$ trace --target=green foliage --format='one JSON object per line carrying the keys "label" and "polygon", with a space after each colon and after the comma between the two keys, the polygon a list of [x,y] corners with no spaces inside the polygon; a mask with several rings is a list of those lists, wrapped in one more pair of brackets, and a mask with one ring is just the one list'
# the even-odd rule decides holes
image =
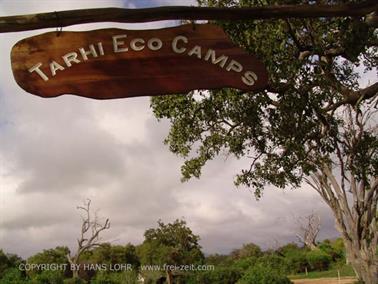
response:
{"label": "green foliage", "polygon": [[62,282],[65,284],[86,284],[86,281],[83,280],[79,278],[68,278],[70,279],[66,279]]}
{"label": "green foliage", "polygon": [[[118,283],[122,284],[137,283],[139,261],[136,252],[142,257],[142,264],[164,264],[167,259],[171,259],[171,251],[180,252],[177,248],[173,251],[171,246],[175,246],[191,248],[197,253],[191,254],[185,253],[181,255],[190,256],[187,260],[199,264],[214,264],[214,270],[202,271],[187,271],[173,272],[176,283],[194,284],[199,283],[207,284],[218,283],[222,284],[245,283],[288,283],[285,274],[303,272],[307,266],[308,275],[303,274],[291,275],[290,278],[305,278],[336,277],[338,270],[342,276],[355,276],[351,266],[343,264],[341,258],[334,259],[325,251],[338,252],[342,256],[345,250],[341,239],[322,241],[319,245],[320,249],[313,251],[299,247],[295,244],[288,244],[274,251],[262,251],[256,244],[247,244],[227,255],[209,255],[205,259],[201,253],[199,258],[192,258],[200,252],[198,241],[199,237],[193,234],[184,221],[177,220],[171,224],[165,224],[159,221],[159,227],[155,229],[150,229],[143,244],[136,248],[132,245],[128,244],[124,246],[106,244],[86,253],[84,259],[87,264],[95,263],[113,265],[117,264],[134,263],[131,271],[118,271],[100,270],[85,279],[73,278],[69,275],[64,275],[64,271],[43,270],[28,276],[24,272],[19,270],[18,265],[24,261],[17,256],[4,253],[0,254],[1,264],[6,262],[11,265],[1,273],[0,284],[82,284],[86,283],[99,284],[109,284]],[[63,261],[62,255],[68,250],[64,246],[40,252],[28,259],[36,263]],[[143,270],[142,274],[146,284],[151,284],[155,283],[165,276],[166,271],[152,270]],[[190,245],[178,240],[194,240]],[[161,261],[163,263],[148,262],[152,260]],[[191,264],[183,261],[180,263]]]}
{"label": "green foliage", "polygon": [[118,273],[111,273],[100,271],[102,272],[97,273],[95,279],[91,281],[91,284],[133,284],[137,283],[137,276],[138,276],[136,271],[132,270],[133,271],[125,271]]}
{"label": "green foliage", "polygon": [[31,283],[28,279],[24,273],[17,268],[10,268],[5,271],[3,271],[0,275],[0,284],[24,284]]}
{"label": "green foliage", "polygon": [[231,253],[231,257],[235,259],[239,259],[251,257],[259,257],[263,254],[261,249],[258,245],[251,243],[247,244],[243,244],[242,248],[235,250]]}
{"label": "green foliage", "polygon": [[220,284],[233,284],[237,282],[242,276],[242,272],[236,268],[232,267],[216,267],[215,270],[193,273],[189,275],[184,278],[184,283],[191,284],[195,284],[199,283],[204,284],[211,284],[215,283]]}
{"label": "green foliage", "polygon": [[4,251],[0,249],[0,279],[7,269],[14,268],[18,267],[21,262],[22,264],[22,260],[21,258],[14,254],[8,254],[4,253]]}
{"label": "green foliage", "polygon": [[237,283],[238,284],[252,284],[250,283],[257,284],[288,284],[292,283],[281,271],[277,270],[274,269],[268,266],[265,266],[260,264],[253,267],[248,270],[244,275]]}
{"label": "green foliage", "polygon": [[162,276],[162,272],[158,271],[145,271],[141,273],[144,279],[144,284],[154,284],[158,283],[158,281]]}
{"label": "green foliage", "polygon": [[182,220],[177,220],[172,223],[165,224],[161,221],[158,221],[158,228],[149,229],[144,233],[145,239],[142,245],[138,247],[137,251],[142,264],[173,264],[177,265],[184,264],[191,264],[202,263],[204,259],[199,242],[199,236],[193,234],[190,228],[186,226],[186,222]]}
{"label": "green foliage", "polygon": [[59,246],[54,249],[47,249],[42,252],[28,258],[27,262],[30,263],[43,263],[54,264],[52,263],[59,264],[63,264],[67,263],[67,260],[66,255],[69,253],[69,249],[66,247],[61,247]]}
{"label": "green foliage", "polygon": [[4,253],[4,251],[0,249],[0,284],[19,284],[28,283],[28,279],[24,271],[20,271],[19,266],[23,261],[21,258],[16,255]]}
{"label": "green foliage", "polygon": [[286,259],[281,256],[280,256],[272,254],[270,255],[265,255],[259,258],[257,261],[256,265],[260,265],[264,267],[269,267],[274,270],[277,271],[282,272],[280,273],[286,274],[287,270],[287,265],[285,260]]}
{"label": "green foliage", "polygon": [[285,260],[287,264],[287,268],[289,272],[294,273],[300,273],[305,271],[308,266],[307,257],[306,259],[307,251],[305,250],[293,250],[285,254]]}
{"label": "green foliage", "polygon": [[240,271],[246,272],[244,271],[248,270],[251,266],[253,266],[258,262],[258,258],[256,257],[246,257],[248,258],[244,258],[238,259],[233,261],[232,266],[233,267]]}
{"label": "green foliage", "polygon": [[205,263],[208,264],[216,266],[226,266],[231,265],[233,261],[232,260],[228,255],[212,254],[213,255],[208,255],[205,259]]}
{"label": "green foliage", "polygon": [[345,249],[343,241],[340,237],[337,239],[332,241],[328,240],[324,240],[323,242],[319,243],[318,248],[323,251],[330,256],[331,256],[333,261],[345,261]]}
{"label": "green foliage", "polygon": [[6,270],[9,268],[9,263],[7,255],[2,251],[4,250],[0,250],[0,275],[2,275],[5,271]]}
{"label": "green foliage", "polygon": [[133,269],[137,269],[140,265],[138,256],[137,255],[135,246],[131,244],[128,244],[124,246],[120,245],[102,244],[102,245],[94,249],[83,254],[82,259],[90,263],[105,264],[109,266],[112,265],[127,264],[131,264]]}
{"label": "green foliage", "polygon": [[[271,184],[282,188],[286,186],[298,186],[304,177],[315,171],[316,167],[336,154],[335,142],[343,138],[346,123],[338,112],[327,110],[326,106],[334,106],[346,96],[341,91],[341,85],[355,91],[358,86],[358,74],[356,70],[362,58],[369,62],[376,62],[377,48],[373,46],[377,38],[373,27],[368,27],[362,18],[343,18],[296,19],[282,20],[261,20],[218,22],[237,45],[241,46],[264,62],[269,74],[269,86],[264,90],[253,94],[230,89],[226,89],[182,95],[153,97],[150,104],[157,119],[168,119],[171,124],[170,132],[165,141],[172,152],[187,159],[181,169],[183,181],[193,177],[200,177],[202,167],[210,160],[221,154],[230,154],[238,158],[250,157],[251,162],[249,166],[238,174],[235,180],[235,185],[244,185],[254,188],[256,196],[260,197],[264,185]],[[353,173],[368,184],[369,177],[378,175],[378,151],[370,151],[377,148],[378,138],[372,133],[365,132],[355,154]],[[204,6],[243,7],[277,4],[288,4],[283,0],[269,0],[265,1],[249,0],[238,1],[228,0],[200,1]],[[341,146],[341,155],[348,155],[353,150]],[[314,1],[292,0],[289,4],[310,3]],[[343,3],[346,1],[338,0],[331,4]]]}
{"label": "green foliage", "polygon": [[[27,259],[27,263],[32,264],[55,264],[57,265],[62,264],[66,264],[69,268],[69,264],[67,259],[66,256],[69,252],[69,249],[66,247],[57,247],[54,249],[47,249],[30,257]],[[30,277],[34,279],[34,277],[38,274],[45,274],[41,272],[43,271],[32,270],[28,270],[27,273]],[[61,270],[58,272],[64,275],[64,273],[68,273],[68,271],[61,271]]]}
{"label": "green foliage", "polygon": [[293,243],[289,243],[289,244],[283,246],[277,249],[276,252],[278,255],[284,258],[286,265],[286,269],[288,273],[300,273],[305,271],[306,267],[308,267],[306,256],[308,250],[306,248],[302,248],[298,247],[298,245]]}
{"label": "green foliage", "polygon": [[293,243],[289,243],[285,245],[281,247],[280,247],[276,250],[276,254],[277,253],[282,256],[285,256],[291,253],[294,253],[298,251],[302,251],[303,249],[304,248],[300,248],[297,244]]}
{"label": "green foliage", "polygon": [[[171,152],[186,159],[181,168],[182,181],[201,177],[201,171],[207,162],[222,154],[249,161],[248,165],[237,174],[234,181],[237,186],[242,185],[254,189],[256,198],[260,198],[266,184],[280,188],[297,187],[303,182],[310,182],[332,209],[344,234],[358,237],[351,242],[350,250],[360,250],[370,258],[354,265],[361,277],[366,278],[368,263],[375,263],[378,259],[366,250],[376,250],[376,230],[370,225],[376,222],[376,202],[370,202],[375,199],[374,178],[378,176],[378,138],[374,110],[377,105],[377,82],[366,89],[359,85],[360,65],[364,61],[366,71],[376,67],[378,48],[376,44],[378,36],[376,29],[366,23],[364,17],[319,17],[319,18],[231,21],[217,22],[236,44],[262,60],[268,70],[269,82],[263,91],[249,92],[226,88],[218,90],[192,92],[182,95],[153,97],[150,103],[157,120],[167,119],[170,123],[170,131],[165,141]],[[200,0],[201,5],[221,7],[254,7],[287,4],[306,4],[317,5],[322,1],[298,0],[239,0]],[[288,265],[292,271],[301,272],[308,266],[312,269],[324,269],[327,265],[327,256],[312,253],[307,257],[303,252],[290,255]],[[359,208],[351,213],[340,204],[349,204]],[[324,1],[324,3],[335,5],[348,3],[344,0]],[[338,252],[332,252],[332,258],[339,258]],[[325,252],[331,247],[322,246]],[[357,224],[349,226],[352,221]]]}
{"label": "green foliage", "polygon": [[36,284],[64,284],[64,279],[63,272],[61,271],[45,270],[40,273],[35,275],[32,279],[31,283]]}
{"label": "green foliage", "polygon": [[332,259],[330,255],[329,255],[323,251],[319,250],[313,250],[306,253],[306,259],[308,263],[311,270],[316,270],[320,271],[328,269]]}
{"label": "green foliage", "polygon": [[290,279],[305,279],[328,278],[334,277],[334,278],[338,277],[340,272],[340,277],[354,277],[356,276],[354,271],[351,265],[346,265],[345,263],[343,264],[337,264],[337,266],[333,265],[331,266],[329,270],[323,271],[310,271],[306,274],[307,273],[303,273],[292,275],[290,275]]}

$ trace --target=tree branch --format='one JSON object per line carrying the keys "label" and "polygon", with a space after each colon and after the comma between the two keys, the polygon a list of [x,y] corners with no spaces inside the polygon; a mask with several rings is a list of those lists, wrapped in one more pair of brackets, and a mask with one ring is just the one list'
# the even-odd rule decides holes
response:
{"label": "tree branch", "polygon": [[195,7],[175,6],[138,9],[106,8],[91,9],[69,10],[64,11],[34,14],[0,17],[0,33],[13,32],[56,27],[64,27],[79,24],[101,22],[115,22],[134,23],[167,20],[227,20],[231,21],[240,20],[268,19],[306,18],[329,17],[343,17],[350,16],[354,17],[370,15],[378,9],[378,3],[374,0],[368,0],[360,3],[350,3],[339,5],[279,5],[245,8],[227,8]]}
{"label": "tree branch", "polygon": [[336,110],[339,107],[346,104],[354,105],[364,100],[370,99],[378,95],[378,82],[377,82],[372,85],[358,91],[355,91],[344,89],[343,92],[344,99],[330,105],[324,108],[323,111],[327,112]]}
{"label": "tree branch", "polygon": [[[98,220],[97,214],[94,214],[94,217],[92,217],[90,208],[91,200],[87,199],[83,206],[77,206],[77,209],[85,211],[84,212],[85,217],[82,216],[83,221],[80,234],[80,238],[77,240],[78,246],[76,251],[74,255],[67,254],[67,258],[70,263],[77,265],[80,257],[82,253],[101,244],[99,241],[100,239],[99,235],[101,232],[110,228],[110,223],[109,219],[106,219],[105,223],[101,224]],[[77,271],[74,272],[77,274]]]}

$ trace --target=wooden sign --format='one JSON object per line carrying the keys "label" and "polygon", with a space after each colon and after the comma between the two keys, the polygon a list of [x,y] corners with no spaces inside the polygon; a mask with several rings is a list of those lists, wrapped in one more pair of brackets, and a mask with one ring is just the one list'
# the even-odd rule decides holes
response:
{"label": "wooden sign", "polygon": [[72,94],[95,99],[105,99],[183,93],[197,89],[218,89],[224,87],[231,87],[247,91],[263,89],[267,82],[267,71],[261,62],[240,48],[235,46],[221,28],[214,25],[206,24],[204,25],[186,25],[178,27],[155,30],[134,30],[108,29],[80,32],[50,32],[21,40],[12,48],[11,57],[13,73],[17,83],[27,92],[43,97],[54,97],[64,94]]}

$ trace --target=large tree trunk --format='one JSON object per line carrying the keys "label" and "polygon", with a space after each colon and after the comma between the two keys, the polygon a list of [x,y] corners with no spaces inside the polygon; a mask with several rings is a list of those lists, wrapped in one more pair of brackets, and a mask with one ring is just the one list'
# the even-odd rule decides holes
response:
{"label": "large tree trunk", "polygon": [[75,279],[79,278],[79,270],[75,270],[77,269],[73,270],[73,275],[71,276]]}
{"label": "large tree trunk", "polygon": [[343,182],[339,183],[330,166],[323,163],[321,170],[314,175],[312,181],[308,183],[319,192],[324,201],[328,204],[335,217],[336,227],[341,234],[345,245],[347,261],[352,265],[358,279],[366,284],[378,284],[378,257],[376,253],[378,237],[377,223],[378,177],[373,177],[369,185],[354,178],[351,174],[348,179],[348,186]]}
{"label": "large tree trunk", "polygon": [[79,269],[77,269],[78,267],[78,263],[79,265],[78,261],[79,261],[77,256],[71,257],[68,253],[66,256],[71,266],[72,276],[74,278],[79,278]]}
{"label": "large tree trunk", "polygon": [[358,244],[354,244],[348,240],[343,240],[346,246],[347,258],[352,266],[359,280],[363,280],[365,284],[374,284],[378,283],[378,266],[375,259],[375,251],[374,246],[366,247],[359,247]]}

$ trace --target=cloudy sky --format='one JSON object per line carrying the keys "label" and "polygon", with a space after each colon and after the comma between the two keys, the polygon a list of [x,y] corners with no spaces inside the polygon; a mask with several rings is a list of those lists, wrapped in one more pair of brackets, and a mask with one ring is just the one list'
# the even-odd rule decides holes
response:
{"label": "cloudy sky", "polygon": [[[99,210],[99,216],[111,218],[111,229],[104,234],[104,239],[117,244],[132,243],[137,244],[142,241],[144,230],[155,226],[158,219],[168,222],[183,217],[195,233],[201,236],[201,244],[206,253],[227,253],[245,243],[254,242],[265,248],[273,247],[296,239],[298,224],[294,221],[298,216],[307,215],[314,211],[321,216],[322,224],[320,238],[332,238],[337,236],[330,211],[315,192],[305,186],[300,189],[284,191],[267,187],[261,201],[256,201],[252,193],[244,188],[235,188],[233,184],[234,175],[245,166],[245,162],[223,157],[209,163],[204,170],[200,180],[192,180],[186,183],[180,183],[180,166],[183,161],[172,154],[162,142],[169,129],[169,124],[164,121],[158,123],[149,109],[149,97],[101,101],[72,96],[62,96],[51,99],[45,99],[26,93],[15,82],[12,75],[9,55],[13,45],[23,38],[54,30],[48,29],[26,32],[0,34],[0,249],[27,257],[43,249],[66,245],[73,248],[79,235],[81,218],[76,208],[87,198],[91,198],[93,207]],[[140,7],[168,5],[194,5],[194,1],[93,1],[73,0],[47,1],[0,0],[0,16],[45,12],[83,8],[108,7]],[[124,28],[156,28],[175,24],[175,22],[158,22],[139,25],[109,23],[73,26],[62,30],[86,30],[111,27]]]}

